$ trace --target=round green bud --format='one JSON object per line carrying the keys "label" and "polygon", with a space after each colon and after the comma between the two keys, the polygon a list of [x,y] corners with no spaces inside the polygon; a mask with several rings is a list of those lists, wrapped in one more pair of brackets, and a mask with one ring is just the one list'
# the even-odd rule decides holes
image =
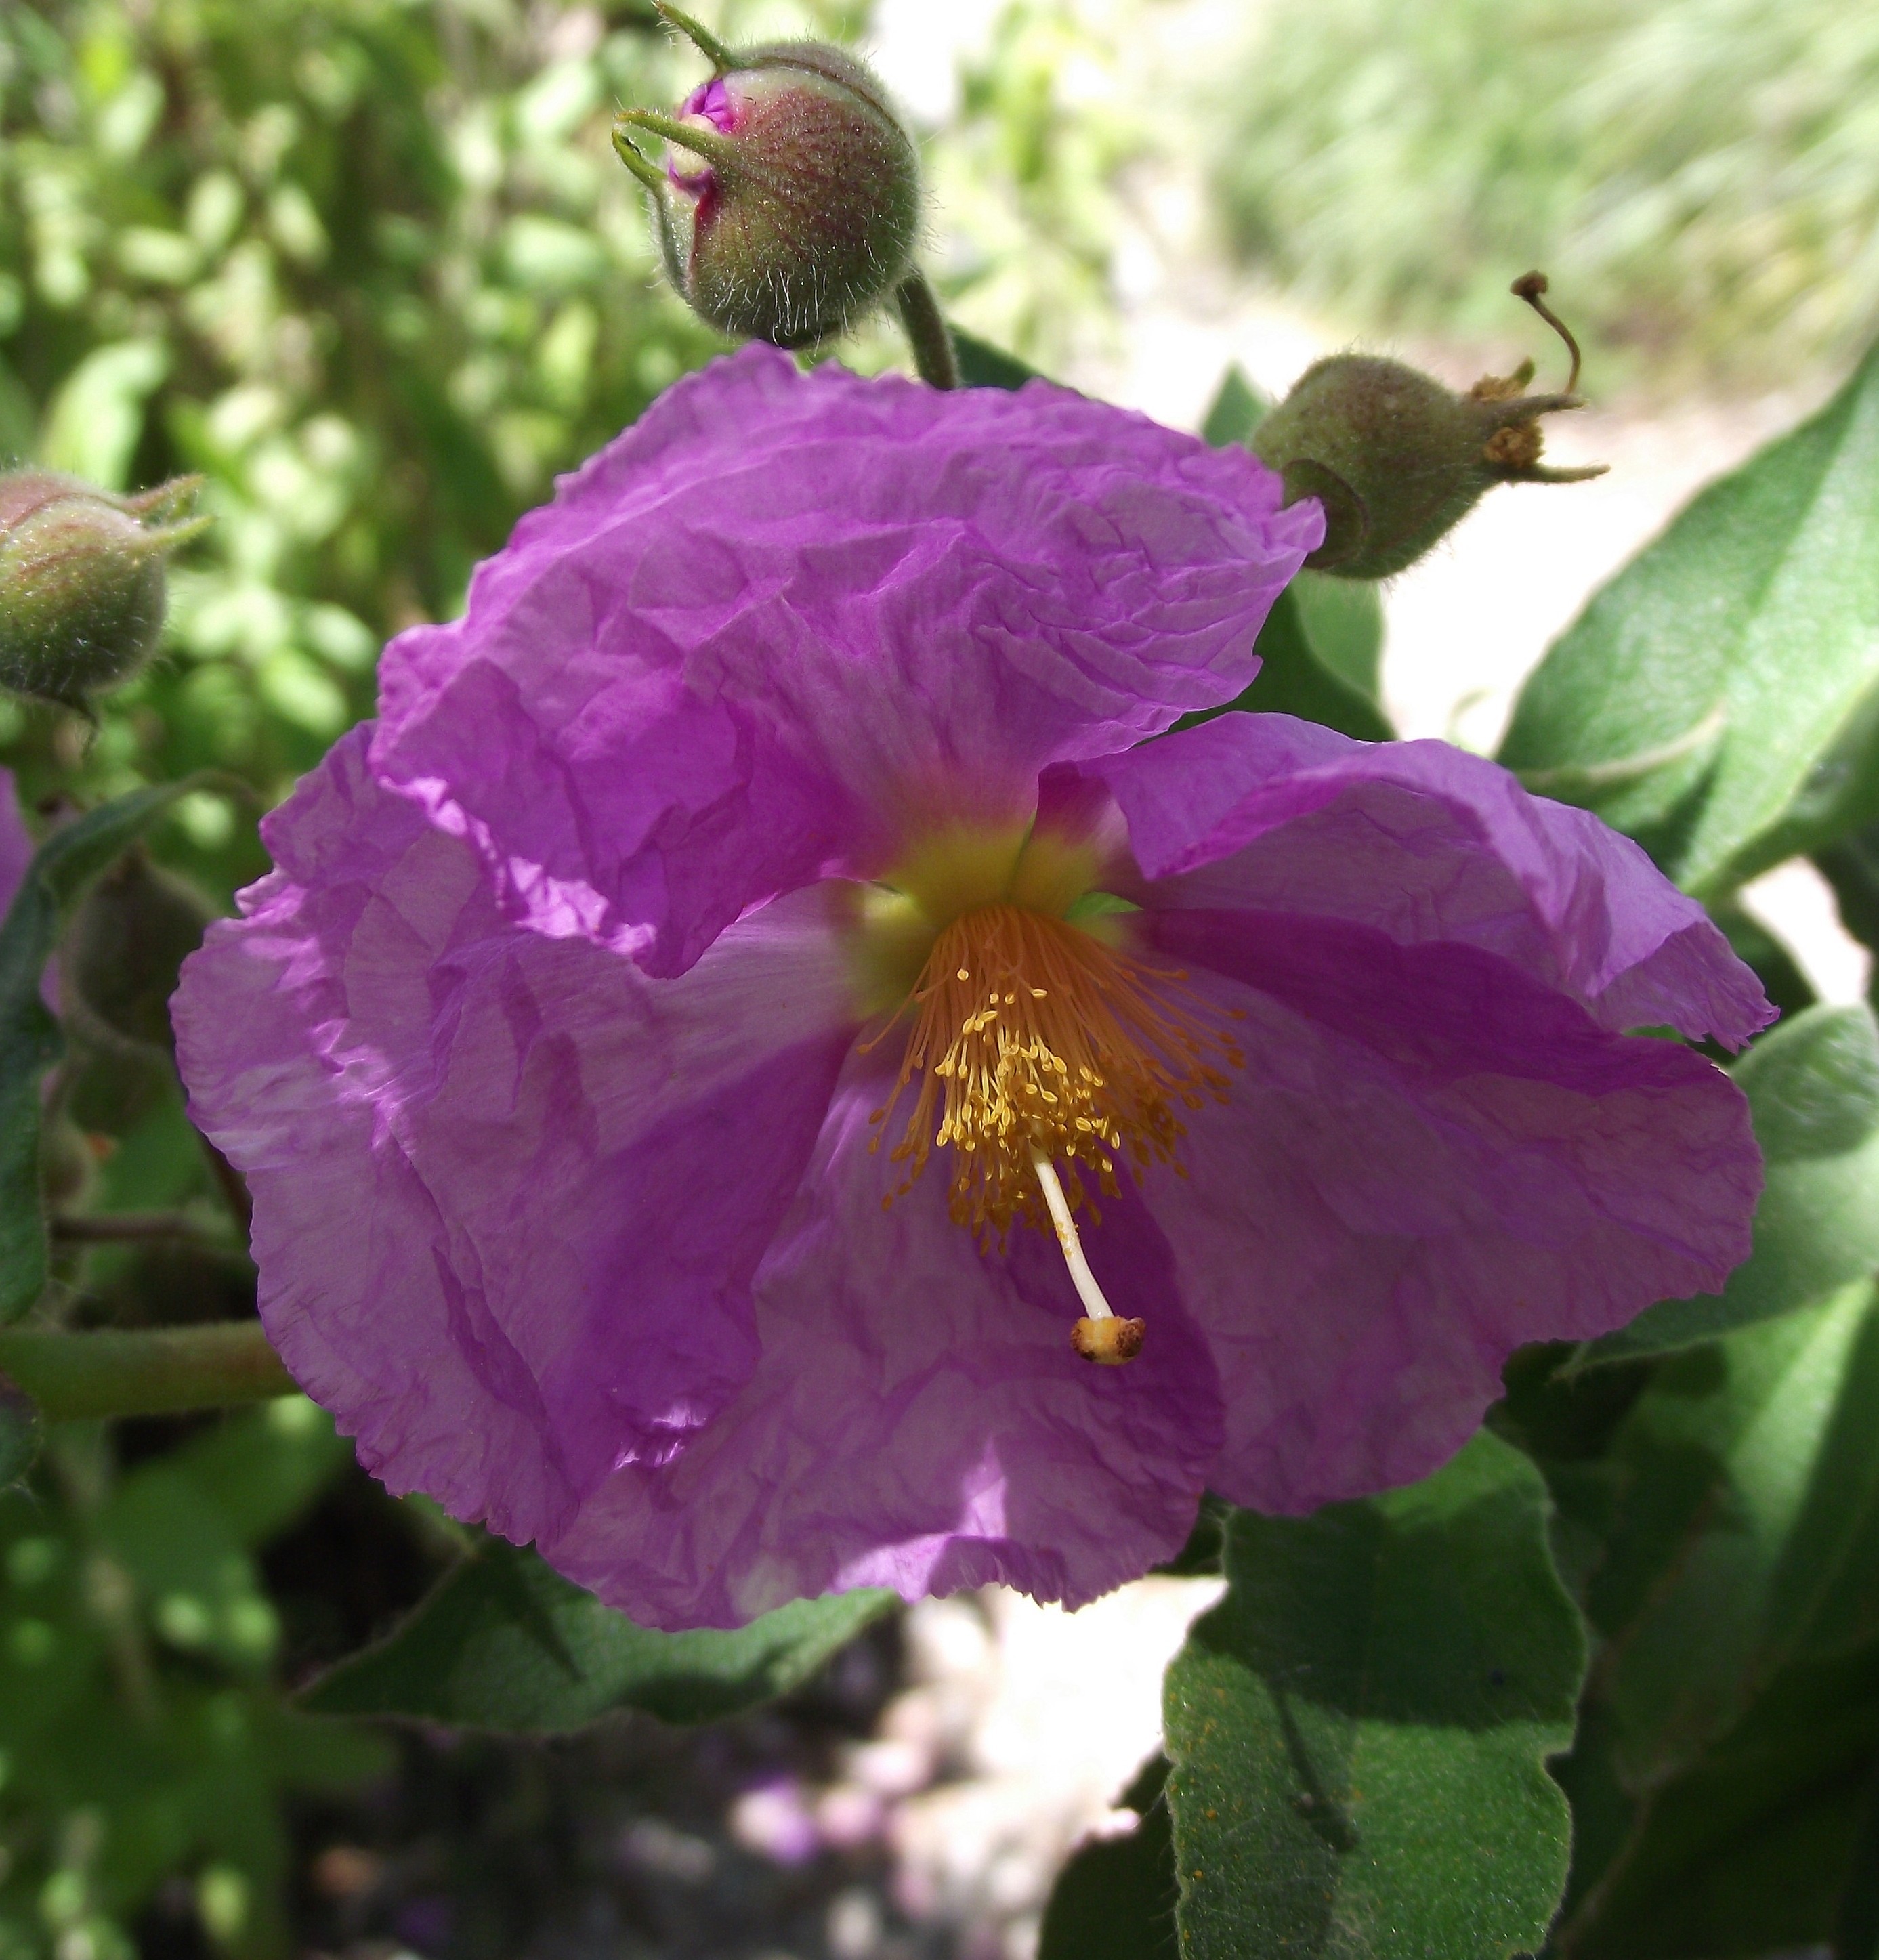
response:
{"label": "round green bud", "polygon": [[142,845],[134,845],[93,884],[77,908],[59,949],[59,969],[62,1007],[72,1027],[97,1045],[167,1052],[174,1044],[168,1008],[183,960],[198,947],[216,910],[191,884],[151,861]]}
{"label": "round green bud", "polygon": [[1350,354],[1318,361],[1260,425],[1252,438],[1254,451],[1284,478],[1289,501],[1317,496],[1326,512],[1326,539],[1306,564],[1339,577],[1378,580],[1401,571],[1428,552],[1496,482],[1573,481],[1601,474],[1600,468],[1556,470],[1541,466],[1541,415],[1581,406],[1576,395],[1526,395],[1531,363],[1508,378],[1487,377],[1460,396],[1432,377],[1391,358]]}
{"label": "round green bud", "polygon": [[91,696],[130,679],[150,657],[160,635],[165,609],[165,558],[168,552],[204,528],[208,520],[186,514],[200,479],[183,478],[138,498],[117,498],[70,477],[24,470],[0,476],[0,688],[88,711]]}
{"label": "round green bud", "polygon": [[[922,190],[917,148],[877,78],[854,56],[818,42],[781,43],[732,53],[705,40],[720,71],[688,97],[674,117],[633,110],[621,116],[616,148],[651,192],[669,277],[693,308],[720,331],[795,348],[839,334],[896,288],[912,270],[921,225]],[[663,174],[629,140],[635,129],[665,138],[670,160]],[[667,10],[667,16],[691,32],[693,25]]]}

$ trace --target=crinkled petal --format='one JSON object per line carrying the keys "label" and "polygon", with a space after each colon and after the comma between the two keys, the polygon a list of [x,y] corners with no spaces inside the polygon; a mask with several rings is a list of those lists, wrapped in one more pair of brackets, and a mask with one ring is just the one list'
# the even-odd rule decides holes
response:
{"label": "crinkled petal", "polygon": [[374,765],[477,851],[511,915],[549,936],[582,936],[629,952],[654,973],[681,972],[725,924],[767,897],[831,872],[876,872],[919,815],[1024,815],[1045,764],[1105,755],[1240,692],[1257,669],[1253,644],[1272,600],[1322,534],[1315,501],[1282,509],[1279,479],[1242,450],[1223,450],[1049,385],[943,394],[894,377],[864,380],[829,365],[806,376],[775,351],[752,347],[678,384],[519,525],[509,546],[479,571],[464,621],[409,632],[387,650]]}
{"label": "crinkled petal", "polygon": [[882,1208],[901,1168],[868,1149],[885,1084],[877,1066],[859,1058],[836,1101],[794,1210],[760,1273],[755,1289],[763,1356],[744,1392],[678,1459],[621,1470],[543,1552],[568,1575],[647,1625],[736,1624],[794,1597],[873,1584],[912,1597],[996,1581],[1075,1606],[1135,1576],[1180,1547],[1222,1433],[1218,1386],[1205,1343],[1179,1303],[1168,1239],[1136,1196],[1106,1206],[1092,1264],[1117,1299],[1154,1300],[1150,1344],[1126,1369],[1094,1367],[1072,1352],[1069,1332],[1081,1310],[1053,1239],[1021,1228],[1004,1254],[987,1254],[947,1214],[947,1153],[939,1153],[910,1194]]}
{"label": "crinkled petal", "polygon": [[217,925],[186,966],[174,1011],[193,1115],[250,1179],[263,1320],[296,1378],[357,1437],[361,1460],[397,1491],[420,1489],[518,1538],[553,1531],[621,1461],[669,1457],[742,1386],[757,1357],[749,1281],[798,1182],[852,1037],[855,1016],[825,892],[804,892],[731,930],[683,981],[651,983],[629,960],[583,940],[547,940],[504,918],[474,855],[371,775],[365,728],[344,740],[267,827],[277,871],[244,896],[245,918]]}
{"label": "crinkled petal", "polygon": [[1654,1300],[1714,1290],[1747,1254],[1762,1170],[1743,1095],[1720,1069],[1676,1042],[1612,1034],[1500,956],[1461,944],[1403,945],[1377,928],[1304,915],[1173,910],[1153,915],[1154,942],[1225,1008],[1246,1056],[1224,1102],[1192,1115],[1183,1150],[1189,1177],[1151,1172],[1149,1204],[1174,1249],[1182,1299],[1207,1332],[1225,1389],[1227,1440],[1210,1483],[1235,1503],[1288,1513],[1419,1478],[1460,1446],[1498,1394],[1506,1356],[1527,1341],[1589,1338],[1622,1325]]}
{"label": "crinkled petal", "polygon": [[1403,944],[1447,940],[1491,950],[1575,999],[1609,1029],[1663,1026],[1738,1048],[1775,1017],[1758,982],[1697,903],[1669,883],[1640,848],[1586,812],[1530,794],[1503,768],[1435,740],[1368,744],[1285,715],[1231,714],[1084,770],[1107,784],[1126,817],[1132,851],[1160,905],[1284,910],[1371,924]]}

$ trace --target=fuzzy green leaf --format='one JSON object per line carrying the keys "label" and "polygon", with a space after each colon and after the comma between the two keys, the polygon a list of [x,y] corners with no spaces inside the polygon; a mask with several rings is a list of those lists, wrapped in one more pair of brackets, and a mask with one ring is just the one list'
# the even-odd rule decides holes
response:
{"label": "fuzzy green leaf", "polygon": [[733,1714],[792,1690],[893,1604],[893,1594],[870,1589],[791,1603],[737,1630],[665,1634],[642,1628],[562,1577],[532,1552],[492,1538],[450,1574],[387,1640],[333,1669],[306,1693],[302,1705],[320,1714],[399,1716],[499,1731],[562,1731],[581,1726],[616,1707],[635,1707],[675,1723],[703,1722]]}
{"label": "fuzzy green leaf", "polygon": [[1813,848],[1879,815],[1879,348],[1819,414],[1699,495],[1667,530],[1602,589],[1551,651],[1523,692],[1500,757],[1533,788],[1587,805],[1642,840],[1686,889],[1715,894],[1797,851]]}
{"label": "fuzzy green leaf", "polygon": [[950,327],[962,384],[967,387],[988,387],[1014,391],[1038,375],[1040,371],[1025,362],[957,326]]}
{"label": "fuzzy green leaf", "polygon": [[1582,1630],[1546,1552],[1544,1485],[1524,1456],[1484,1433],[1436,1475],[1407,1489],[1292,1520],[1236,1514],[1228,1535],[1227,1599],[1198,1622],[1168,1675],[1165,1708],[1184,1960],[1285,1960],[1362,1953],[1370,1960],[1492,1960],[1540,1947],[1566,1879],[1569,1820],[1545,1761],[1569,1744],[1584,1651]]}
{"label": "fuzzy green leaf", "polygon": [[1169,1812],[1164,1791],[1168,1764],[1160,1755],[1147,1764],[1118,1802],[1118,1807],[1136,1810],[1142,1821],[1129,1835],[1094,1839],[1080,1847],[1061,1871],[1048,1901],[1040,1933],[1038,1960],[1179,1960],[1176,1912],[1177,1895]]}
{"label": "fuzzy green leaf", "polygon": [[1878,1631],[1863,1545],[1879,1535],[1879,1325],[1871,1284],[1864,1281],[1818,1307],[1768,1322],[1670,1363],[1660,1372],[1619,1433],[1613,1456],[1622,1497],[1603,1560],[1588,1583],[1588,1610],[1616,1641],[1604,1691],[1623,1732],[1617,1756],[1627,1784],[1646,1787],[1686,1768],[1742,1714],[1762,1685],[1792,1659],[1851,1645]]}

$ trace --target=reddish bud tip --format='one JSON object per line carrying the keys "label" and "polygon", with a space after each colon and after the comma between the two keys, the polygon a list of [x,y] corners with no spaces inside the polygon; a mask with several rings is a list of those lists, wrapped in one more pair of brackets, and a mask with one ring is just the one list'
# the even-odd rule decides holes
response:
{"label": "reddish bud tip", "polygon": [[[653,193],[668,272],[692,307],[721,331],[794,348],[841,332],[897,286],[911,269],[921,217],[918,152],[881,83],[862,63],[840,49],[811,42],[752,48],[693,92],[674,116],[633,110],[622,116],[616,148]],[[630,139],[635,131],[666,141],[668,160],[663,180]]]}

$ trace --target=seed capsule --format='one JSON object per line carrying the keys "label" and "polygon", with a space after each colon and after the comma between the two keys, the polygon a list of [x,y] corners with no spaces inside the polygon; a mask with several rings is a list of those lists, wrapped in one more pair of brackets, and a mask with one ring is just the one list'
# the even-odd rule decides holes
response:
{"label": "seed capsule", "polygon": [[1403,569],[1425,554],[1497,482],[1573,482],[1604,474],[1604,466],[1557,469],[1543,466],[1541,416],[1584,406],[1574,389],[1580,367],[1576,344],[1542,301],[1544,275],[1529,273],[1512,288],[1562,333],[1573,356],[1566,392],[1527,394],[1534,369],[1530,361],[1508,377],[1487,377],[1459,396],[1433,378],[1394,359],[1347,353],[1317,362],[1259,426],[1252,441],[1256,454],[1284,477],[1289,501],[1316,496],[1326,513],[1326,539],[1307,565],[1343,578],[1381,580]]}

